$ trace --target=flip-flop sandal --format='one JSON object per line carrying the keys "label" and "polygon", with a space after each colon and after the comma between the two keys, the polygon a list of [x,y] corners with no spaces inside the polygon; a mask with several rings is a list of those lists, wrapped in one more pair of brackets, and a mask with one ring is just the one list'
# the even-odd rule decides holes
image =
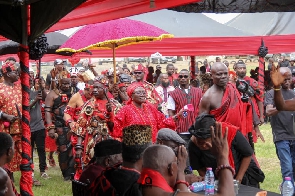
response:
{"label": "flip-flop sandal", "polygon": [[48,157],[47,160],[48,158],[49,164],[51,167],[55,167],[56,165],[55,161],[53,157],[52,158]]}
{"label": "flip-flop sandal", "polygon": [[41,186],[41,182],[37,180],[33,179],[33,185],[36,186]]}

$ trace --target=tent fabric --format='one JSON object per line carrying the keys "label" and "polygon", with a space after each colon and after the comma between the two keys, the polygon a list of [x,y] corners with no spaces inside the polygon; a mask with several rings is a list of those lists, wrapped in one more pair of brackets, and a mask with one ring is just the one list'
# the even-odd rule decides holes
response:
{"label": "tent fabric", "polygon": [[[138,14],[157,10],[181,5],[189,3],[201,1],[202,0],[168,0],[154,1],[154,7],[150,0],[129,0],[127,1],[111,0],[47,0],[30,0],[31,14],[31,33],[30,40],[33,40],[45,32],[51,32],[64,29],[111,20]],[[0,35],[1,35],[7,38],[0,37],[0,41],[10,39],[17,42],[21,42],[20,38],[21,36],[21,10],[20,6],[11,7],[11,3],[16,1],[14,0],[0,0],[0,21],[1,25],[0,30]],[[64,14],[76,7],[78,8],[75,9],[64,17]],[[7,14],[7,12],[12,12],[14,13],[13,17]]]}
{"label": "tent fabric", "polygon": [[[229,37],[203,37],[195,38],[197,37],[177,38],[165,39],[161,41],[158,41],[123,47],[116,50],[116,57],[126,57],[130,56],[139,57],[146,57],[157,52],[161,53],[164,56],[186,56],[209,55],[233,55],[237,54],[244,55],[250,55],[248,54],[258,55],[258,50],[261,44],[261,39],[263,39],[265,44],[268,49],[269,53],[293,52],[295,47],[295,34],[290,35],[264,36]],[[87,55],[78,56],[88,58],[91,57],[112,57],[112,50],[93,50],[91,56]]]}
{"label": "tent fabric", "polygon": [[[50,27],[57,22],[62,18],[68,13],[86,0],[30,0],[25,3],[30,4],[30,36],[29,40],[33,40],[38,37],[42,34]],[[13,4],[16,0],[0,0],[0,35],[1,35],[16,42],[21,43],[22,33],[22,9],[21,5],[17,5]]]}
{"label": "tent fabric", "polygon": [[267,12],[265,13],[251,13],[253,14],[246,13],[240,14],[225,24],[225,25],[238,29],[242,31],[254,33],[252,34],[256,35],[278,35],[291,34],[295,34],[295,13],[293,12],[286,12],[282,13],[278,12],[273,13]]}
{"label": "tent fabric", "polygon": [[295,4],[294,0],[232,0],[228,1],[222,0],[203,0],[203,1],[175,7],[170,9],[181,12],[185,12],[206,13],[244,13],[265,12],[291,12],[295,10]]}
{"label": "tent fabric", "polygon": [[186,13],[173,11],[171,10],[164,9],[156,11],[128,17],[130,19],[136,20],[150,24],[155,26],[168,32],[172,34],[176,37],[219,37],[224,36],[228,37],[233,36],[250,36],[254,34],[246,31],[242,31],[232,27],[221,24],[202,14],[198,13]]}
{"label": "tent fabric", "polygon": [[[47,53],[54,54],[55,52],[68,38],[66,35],[56,32],[46,33],[45,35],[47,39],[47,43],[49,44],[47,51]],[[7,54],[15,54],[17,53],[19,48],[19,44],[13,41],[9,40],[5,41],[0,42],[0,55]]]}

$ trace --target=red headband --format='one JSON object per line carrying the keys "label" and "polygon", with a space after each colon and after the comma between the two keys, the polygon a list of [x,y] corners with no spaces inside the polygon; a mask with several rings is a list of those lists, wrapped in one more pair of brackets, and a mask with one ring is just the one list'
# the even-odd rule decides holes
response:
{"label": "red headband", "polygon": [[132,95],[136,88],[140,87],[144,88],[143,84],[141,83],[136,82],[132,83],[132,84],[128,86],[127,90],[127,94],[129,97],[130,99]]}

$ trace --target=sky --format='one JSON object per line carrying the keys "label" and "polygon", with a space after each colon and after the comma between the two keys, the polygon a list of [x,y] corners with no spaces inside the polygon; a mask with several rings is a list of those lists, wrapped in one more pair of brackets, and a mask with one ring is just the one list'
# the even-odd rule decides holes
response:
{"label": "sky", "polygon": [[[240,15],[235,13],[222,14],[206,13],[203,14],[210,18],[218,22],[223,24],[227,22],[232,19],[238,15]],[[69,36],[76,32],[80,27],[75,27],[73,28],[72,28],[64,30],[58,31],[61,33],[67,36]]]}

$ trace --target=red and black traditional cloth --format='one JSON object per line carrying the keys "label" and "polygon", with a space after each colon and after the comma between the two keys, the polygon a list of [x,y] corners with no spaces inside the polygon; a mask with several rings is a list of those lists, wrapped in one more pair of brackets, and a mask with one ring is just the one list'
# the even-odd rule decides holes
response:
{"label": "red and black traditional cloth", "polygon": [[[244,105],[240,98],[240,94],[234,85],[230,83],[228,83],[225,90],[220,107],[216,109],[210,111],[210,114],[213,115],[218,122],[223,122],[231,124],[239,128],[239,129],[244,136],[246,136],[249,131],[248,129],[247,131],[245,124],[248,119],[246,119],[246,113],[244,110]],[[251,122],[252,124],[252,120],[250,118]]]}
{"label": "red and black traditional cloth", "polygon": [[148,168],[144,168],[141,172],[140,177],[137,182],[141,185],[143,186],[147,186],[151,187],[152,186],[157,187],[165,191],[166,192],[173,193],[174,191],[172,187],[168,184],[166,180],[162,175],[162,174],[155,170],[150,169]]}
{"label": "red and black traditional cloth", "polygon": [[196,118],[198,114],[199,109],[199,105],[202,95],[202,90],[198,88],[193,87],[189,87],[188,92],[179,88],[177,88],[173,91],[169,92],[169,94],[173,99],[175,103],[175,112],[177,113],[182,109],[188,104],[192,104],[194,108],[194,111],[186,111],[187,113],[187,117],[180,117],[176,123],[176,129],[177,133],[189,132],[188,131],[188,130],[192,124],[194,124]]}
{"label": "red and black traditional cloth", "polygon": [[[22,101],[21,84],[15,84],[15,82],[13,86],[8,86],[4,83],[0,83],[0,110],[4,113],[9,115],[18,116],[17,110],[17,106],[20,112],[21,114],[22,112]],[[13,172],[21,170],[19,168],[19,167],[21,163],[21,154],[22,150],[21,145],[22,130],[21,125],[21,119],[17,119],[14,123],[10,123],[6,121],[0,120],[0,131],[3,132],[7,133],[11,135],[15,143],[15,153],[13,158],[9,165],[9,170]]]}
{"label": "red and black traditional cloth", "polygon": [[71,130],[74,134],[83,138],[84,145],[83,146],[83,153],[82,157],[84,165],[87,165],[94,155],[94,149],[95,144],[101,141],[103,137],[107,137],[110,132],[108,125],[107,127],[107,122],[112,122],[114,118],[114,114],[120,109],[121,105],[114,99],[109,99],[113,105],[113,111],[107,113],[106,104],[109,100],[104,100],[92,98],[87,102],[84,105],[81,110],[79,117],[77,121],[74,125]]}

